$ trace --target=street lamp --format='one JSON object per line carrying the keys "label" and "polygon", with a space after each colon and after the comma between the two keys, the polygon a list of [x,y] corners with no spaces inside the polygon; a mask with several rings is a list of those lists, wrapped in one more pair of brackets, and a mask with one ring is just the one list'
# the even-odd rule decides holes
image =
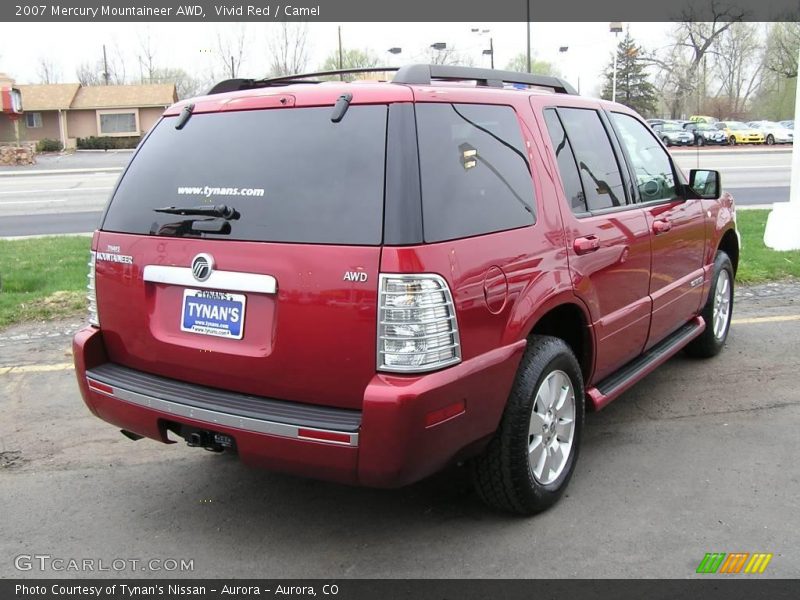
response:
{"label": "street lamp", "polygon": [[[489,48],[482,50],[482,55],[486,55],[490,56],[490,67],[494,70],[494,58],[493,39],[490,35],[489,40]],[[481,30],[478,28],[471,28],[471,32],[480,35],[488,34],[492,31],[488,29]]]}
{"label": "street lamp", "polygon": [[[391,55],[397,55],[401,54],[403,48],[399,47],[392,47],[386,50]],[[391,58],[389,61],[390,65],[388,66],[391,66]]]}
{"label": "street lamp", "polygon": [[613,67],[612,90],[612,102],[616,102],[617,73],[617,48],[618,44],[617,42],[618,34],[623,30],[621,22],[609,22],[609,31],[615,34],[615,44],[613,52]]}

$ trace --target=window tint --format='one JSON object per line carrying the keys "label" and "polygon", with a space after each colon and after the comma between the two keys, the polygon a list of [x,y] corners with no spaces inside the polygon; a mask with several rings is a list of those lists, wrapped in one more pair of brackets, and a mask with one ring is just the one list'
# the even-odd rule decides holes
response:
{"label": "window tint", "polygon": [[166,118],[158,124],[137,153],[112,200],[102,229],[140,234],[155,233],[162,235],[200,235],[186,230],[187,217],[154,212],[155,208],[170,206],[186,207],[225,204],[236,209],[242,216],[230,222],[230,233],[204,233],[203,237],[265,241],[372,245],[381,244],[382,236],[387,106],[352,106],[340,123],[331,123],[332,107],[277,109],[193,115],[181,130],[175,130],[175,117]]}
{"label": "window tint", "polygon": [[588,109],[559,108],[558,113],[572,145],[585,191],[588,209],[596,210],[626,205],[627,201],[618,165],[608,135],[597,111]]}
{"label": "window tint", "polygon": [[582,213],[588,211],[585,196],[576,161],[570,144],[559,118],[554,109],[548,109],[544,111],[544,116],[547,127],[556,155],[559,170],[564,187],[565,194],[570,203],[571,208],[574,213]]}
{"label": "window tint", "polygon": [[422,189],[424,234],[427,242],[447,240],[526,226],[534,222],[534,203],[532,181],[519,122],[513,109],[506,106],[437,104],[416,105]]}
{"label": "window tint", "polygon": [[618,113],[611,113],[611,118],[629,155],[636,178],[636,182],[642,201],[648,201],[674,198],[676,194],[675,179],[671,161],[666,153],[646,127],[637,120],[629,115]]}

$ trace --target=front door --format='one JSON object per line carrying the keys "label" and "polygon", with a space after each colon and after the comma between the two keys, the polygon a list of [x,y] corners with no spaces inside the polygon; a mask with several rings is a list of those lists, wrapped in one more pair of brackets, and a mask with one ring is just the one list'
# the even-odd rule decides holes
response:
{"label": "front door", "polygon": [[648,348],[662,340],[698,313],[702,301],[703,279],[703,260],[705,241],[705,220],[702,201],[684,198],[671,157],[658,142],[650,129],[635,117],[624,113],[610,112],[610,118],[628,155],[628,160],[634,172],[641,204],[651,233],[652,257],[649,291],[653,304],[653,313],[647,343]]}

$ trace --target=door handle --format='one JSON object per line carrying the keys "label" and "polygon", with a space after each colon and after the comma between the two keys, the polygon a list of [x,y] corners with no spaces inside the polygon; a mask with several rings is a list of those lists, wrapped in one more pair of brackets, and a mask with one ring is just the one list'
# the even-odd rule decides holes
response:
{"label": "door handle", "polygon": [[653,224],[653,231],[656,235],[668,232],[672,229],[672,225],[669,221],[665,220],[655,220]]}
{"label": "door handle", "polygon": [[591,236],[579,237],[574,240],[573,247],[576,254],[581,255],[587,254],[596,251],[600,248],[600,241],[595,235],[589,235]]}

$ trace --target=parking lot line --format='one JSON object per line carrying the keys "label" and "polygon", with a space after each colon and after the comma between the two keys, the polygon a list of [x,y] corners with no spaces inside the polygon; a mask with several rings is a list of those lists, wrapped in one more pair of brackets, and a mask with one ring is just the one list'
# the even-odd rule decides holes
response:
{"label": "parking lot line", "polygon": [[72,370],[74,367],[73,363],[68,363],[43,364],[33,365],[9,366],[0,367],[0,375],[11,374],[33,373]]}
{"label": "parking lot line", "polygon": [[732,319],[730,324],[749,324],[768,323],[800,320],[800,315],[776,315],[778,316]]}

